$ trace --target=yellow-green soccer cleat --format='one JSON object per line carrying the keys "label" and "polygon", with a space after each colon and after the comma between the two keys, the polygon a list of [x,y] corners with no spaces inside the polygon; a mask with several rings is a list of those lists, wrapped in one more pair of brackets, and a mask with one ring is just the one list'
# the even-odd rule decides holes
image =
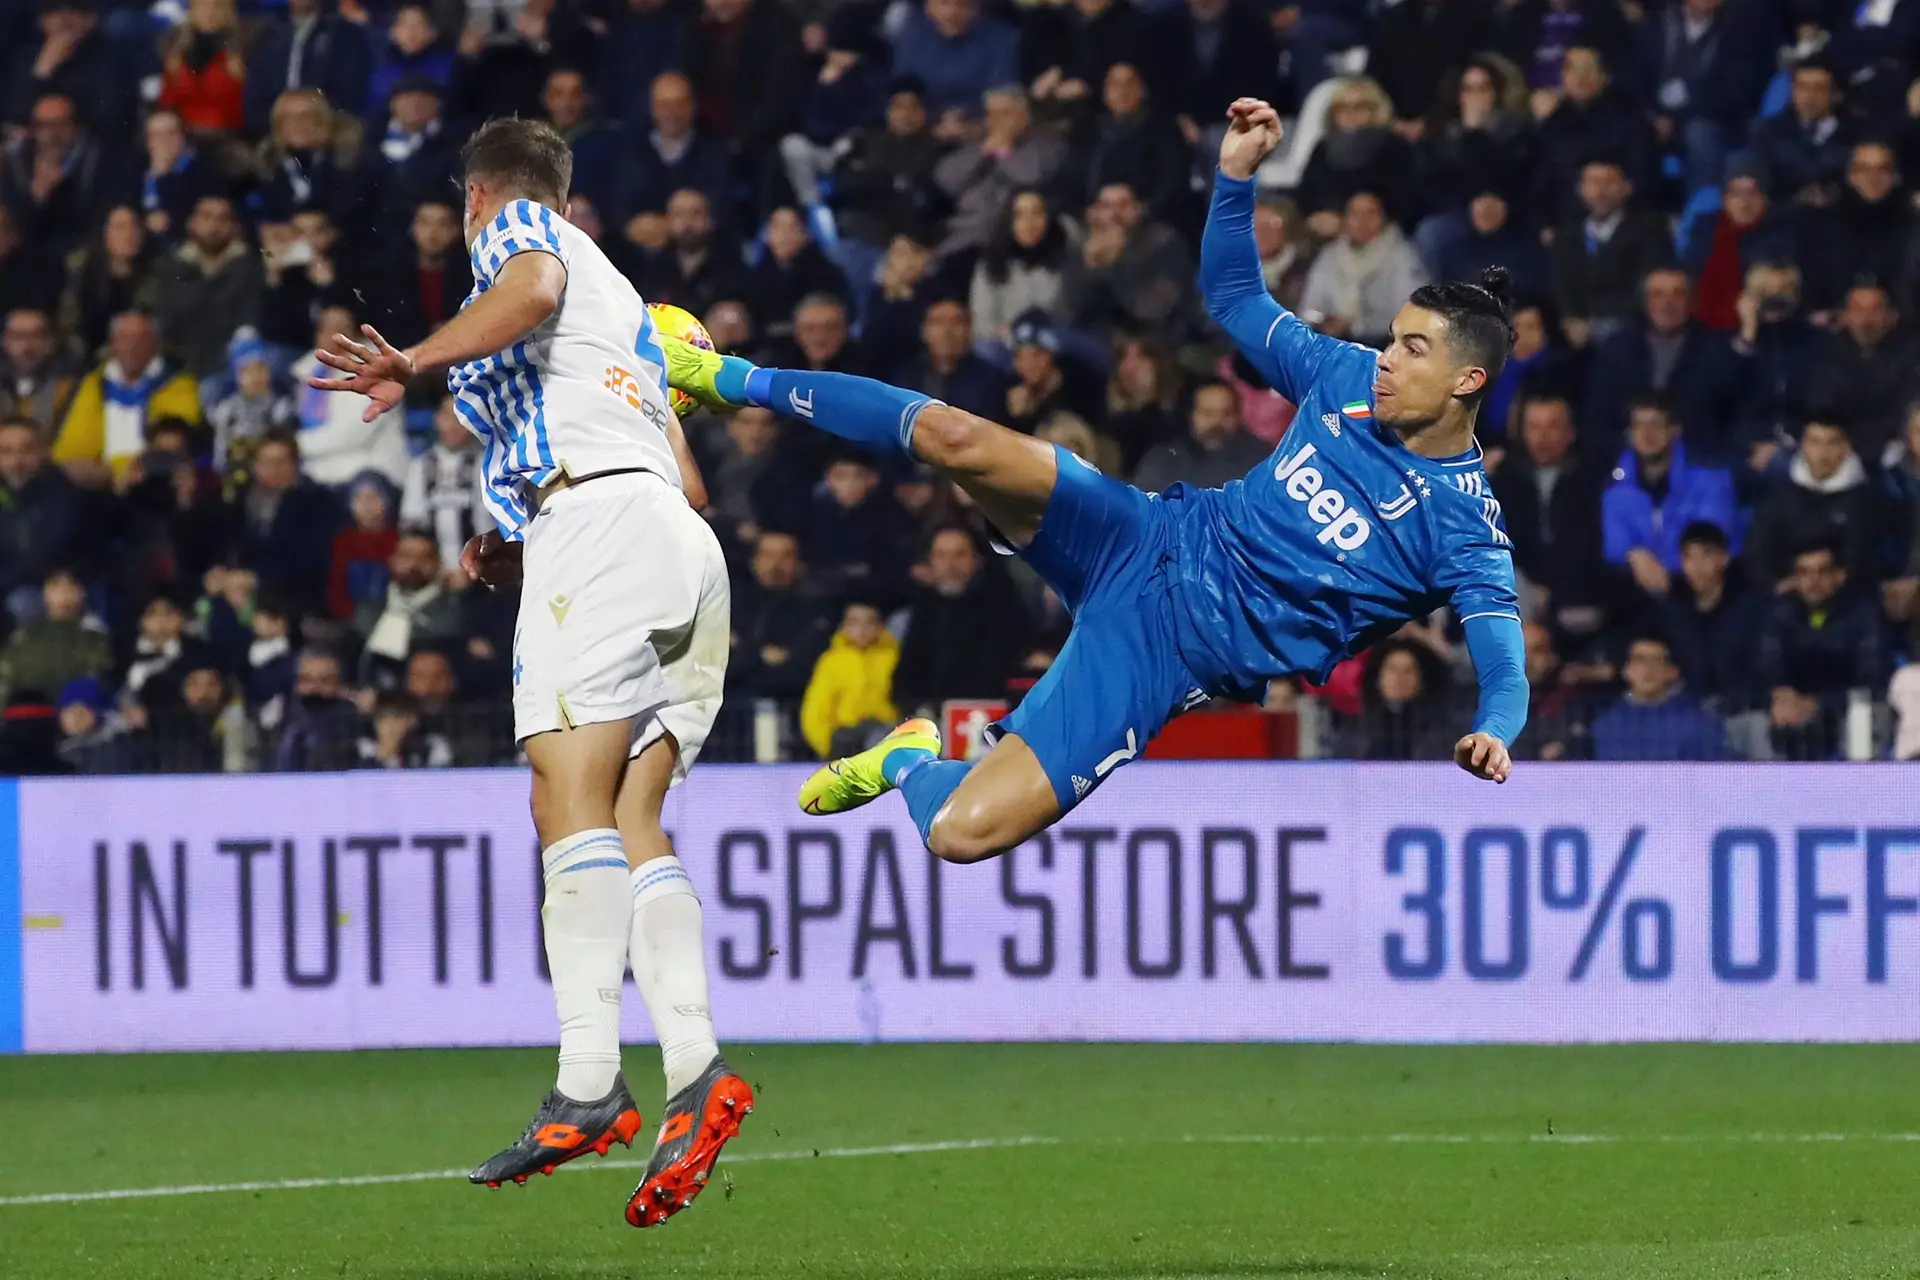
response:
{"label": "yellow-green soccer cleat", "polygon": [[687,395],[709,410],[724,412],[740,406],[724,397],[716,387],[716,380],[731,359],[743,365],[747,362],[702,348],[662,332],[657,335],[665,354],[669,387]]}
{"label": "yellow-green soccer cleat", "polygon": [[893,787],[882,771],[883,762],[892,751],[902,748],[923,748],[937,758],[942,750],[938,727],[931,720],[916,718],[904,721],[877,745],[854,755],[832,761],[814,773],[801,787],[798,798],[802,811],[817,815],[839,813],[865,805]]}

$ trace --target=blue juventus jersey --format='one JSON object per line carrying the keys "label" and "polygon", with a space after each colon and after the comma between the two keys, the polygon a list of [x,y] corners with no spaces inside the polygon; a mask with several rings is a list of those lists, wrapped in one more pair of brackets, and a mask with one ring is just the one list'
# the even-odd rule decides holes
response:
{"label": "blue juventus jersey", "polygon": [[1274,454],[1243,479],[1219,489],[1169,494],[1180,507],[1178,563],[1182,647],[1217,693],[1254,698],[1269,678],[1300,673],[1322,682],[1337,663],[1441,605],[1451,605],[1460,619],[1520,619],[1510,546],[1477,449],[1453,458],[1431,459],[1416,454],[1373,418],[1372,390],[1377,352],[1317,333],[1268,297],[1252,247],[1252,186],[1220,176],[1203,252],[1202,283],[1211,309],[1274,388],[1298,406],[1296,417]]}

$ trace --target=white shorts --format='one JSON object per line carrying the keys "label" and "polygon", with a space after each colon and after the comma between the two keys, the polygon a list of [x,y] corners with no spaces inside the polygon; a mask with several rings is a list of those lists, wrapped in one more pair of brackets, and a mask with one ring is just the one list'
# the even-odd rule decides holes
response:
{"label": "white shorts", "polygon": [[672,781],[681,781],[709,735],[721,705],[730,641],[730,588],[722,551],[714,533],[672,484],[648,471],[597,478],[554,495],[540,509],[527,530],[513,668],[516,739],[563,728],[631,719],[633,757],[669,732],[680,747]]}

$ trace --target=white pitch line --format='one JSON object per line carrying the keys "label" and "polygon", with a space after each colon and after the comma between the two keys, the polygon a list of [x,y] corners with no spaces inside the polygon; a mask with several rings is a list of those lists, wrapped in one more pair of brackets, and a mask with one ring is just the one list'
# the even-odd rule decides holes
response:
{"label": "white pitch line", "polygon": [[[1177,1140],[1185,1144],[1305,1146],[1348,1145],[1500,1145],[1695,1144],[1920,1143],[1920,1131],[1872,1134],[1820,1132],[1814,1133],[1682,1134],[1507,1133],[1272,1134],[1186,1135]],[[47,1193],[0,1198],[0,1208],[232,1193],[340,1188],[465,1179],[467,1170],[444,1169],[401,1173]],[[853,1159],[1072,1144],[1060,1138],[1026,1135],[1011,1137],[729,1154],[727,1164],[794,1161],[813,1159]],[[643,1168],[647,1162],[638,1158],[573,1161],[557,1170],[562,1173]]]}
{"label": "white pitch line", "polygon": [[[386,1174],[114,1189],[85,1192],[58,1192],[0,1198],[0,1206],[26,1206],[233,1193],[374,1186],[467,1178],[468,1171],[461,1168]],[[974,1150],[1001,1149],[1058,1144],[1058,1138],[1025,1136],[854,1147],[743,1153],[727,1156],[727,1164],[814,1159],[850,1159]],[[585,1172],[646,1167],[647,1161],[634,1159],[571,1161],[558,1172]]]}

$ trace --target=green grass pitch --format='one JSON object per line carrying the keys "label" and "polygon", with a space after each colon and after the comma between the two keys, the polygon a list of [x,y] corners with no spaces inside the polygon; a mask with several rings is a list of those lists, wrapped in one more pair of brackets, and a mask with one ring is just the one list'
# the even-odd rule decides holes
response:
{"label": "green grass pitch", "polygon": [[[1297,1277],[1920,1277],[1920,1047],[1668,1046],[1555,1048],[1282,1046],[892,1045],[735,1048],[731,1058],[759,1088],[761,1105],[702,1201],[663,1229],[635,1232],[620,1217],[637,1169],[597,1160],[525,1187],[483,1192],[452,1176],[338,1186],[331,1179],[466,1168],[512,1137],[550,1078],[551,1053],[519,1051],[0,1059],[0,1116],[11,1154],[0,1174],[0,1275],[16,1280],[115,1277],[372,1277],[419,1280],[570,1280],[575,1277],[1075,1279]],[[23,1197],[303,1179],[326,1184],[78,1201]],[[644,1045],[628,1053],[637,1093],[655,1123],[658,1080]]]}

